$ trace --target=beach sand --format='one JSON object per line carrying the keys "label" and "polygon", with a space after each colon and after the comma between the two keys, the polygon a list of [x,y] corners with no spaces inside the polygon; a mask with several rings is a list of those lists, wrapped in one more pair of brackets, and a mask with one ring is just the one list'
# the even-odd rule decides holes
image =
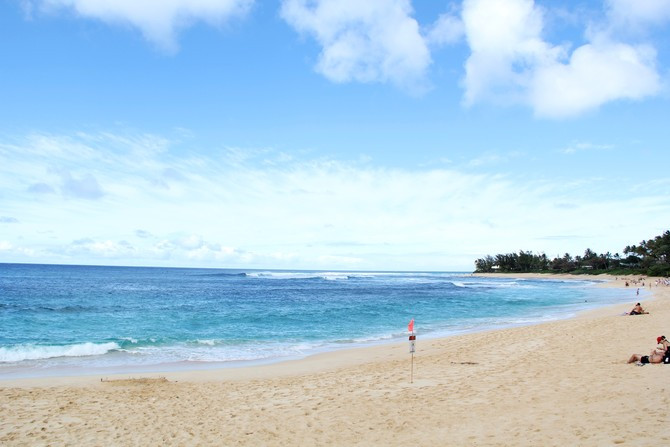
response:
{"label": "beach sand", "polygon": [[670,366],[626,364],[631,353],[649,354],[658,335],[670,335],[670,287],[652,287],[653,299],[642,302],[650,315],[622,316],[637,300],[636,286],[624,287],[622,279],[608,283],[621,290],[631,303],[590,311],[572,319],[524,327],[429,340],[418,339],[414,367],[414,382],[410,384],[410,356],[407,343],[323,354],[296,361],[246,368],[126,376],[90,377],[47,378],[0,381],[0,445],[149,445],[284,446],[288,445],[389,446],[549,446],[670,445]]}

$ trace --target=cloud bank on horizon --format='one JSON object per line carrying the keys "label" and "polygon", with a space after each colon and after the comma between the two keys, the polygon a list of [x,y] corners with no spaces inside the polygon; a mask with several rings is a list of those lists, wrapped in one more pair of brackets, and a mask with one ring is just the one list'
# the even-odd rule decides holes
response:
{"label": "cloud bank on horizon", "polygon": [[[285,22],[299,33],[314,39],[321,50],[314,69],[332,82],[390,83],[413,93],[425,92],[430,86],[427,72],[432,62],[431,52],[442,46],[466,43],[470,53],[464,62],[463,103],[468,106],[484,102],[492,102],[500,105],[521,104],[531,108],[536,116],[546,118],[561,118],[577,116],[616,100],[639,100],[660,94],[664,83],[657,62],[657,52],[649,37],[650,29],[662,27],[670,21],[670,0],[604,0],[600,15],[585,24],[578,43],[565,42],[553,43],[546,39],[548,21],[556,20],[554,11],[537,5],[534,0],[466,0],[444,12],[435,23],[419,23],[413,16],[411,0],[282,0],[279,14]],[[146,39],[165,51],[177,51],[178,32],[200,21],[217,27],[234,20],[243,22],[245,17],[254,13],[255,0],[160,0],[156,1],[102,0],[28,0],[29,10],[50,14],[65,11],[83,19],[95,19],[111,24],[126,24],[138,29]]]}
{"label": "cloud bank on horizon", "polygon": [[[253,151],[224,148],[210,155],[183,150],[181,142],[152,135],[80,134],[74,137],[35,133],[11,144],[0,144],[0,187],[13,199],[5,201],[5,213],[15,209],[21,216],[5,215],[0,218],[6,234],[33,234],[29,242],[18,236],[14,243],[0,240],[0,255],[11,255],[15,261],[62,263],[78,262],[127,265],[228,266],[263,268],[428,270],[447,265],[465,270],[479,254],[504,252],[509,245],[528,248],[529,241],[546,248],[550,257],[562,255],[566,250],[578,255],[586,243],[620,240],[620,234],[633,234],[640,229],[630,212],[649,222],[670,220],[665,194],[643,194],[592,177],[566,183],[565,178],[529,180],[526,175],[518,176],[468,171],[467,166],[420,169],[381,168],[362,161],[342,161],[326,158],[294,158],[271,148]],[[599,227],[587,235],[583,231],[582,222],[601,222],[604,215],[617,225]],[[660,190],[652,180],[636,186],[642,190]],[[477,166],[483,161],[475,159],[463,163]],[[557,157],[571,156],[572,152],[557,153]]]}

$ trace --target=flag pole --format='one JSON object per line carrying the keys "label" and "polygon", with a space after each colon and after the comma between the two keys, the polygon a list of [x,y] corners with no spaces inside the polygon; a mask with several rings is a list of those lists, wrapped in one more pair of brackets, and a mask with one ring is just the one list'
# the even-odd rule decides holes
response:
{"label": "flag pole", "polygon": [[411,355],[411,374],[410,383],[413,384],[413,374],[414,356],[414,352],[412,352]]}

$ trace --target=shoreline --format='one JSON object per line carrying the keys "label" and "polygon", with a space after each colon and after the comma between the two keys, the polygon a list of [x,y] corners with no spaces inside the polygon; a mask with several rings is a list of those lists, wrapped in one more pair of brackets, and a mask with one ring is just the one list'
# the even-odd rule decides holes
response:
{"label": "shoreline", "polygon": [[[641,368],[625,363],[632,352],[645,354],[654,347],[655,337],[665,333],[670,312],[670,287],[653,287],[644,304],[651,314],[631,317],[619,315],[635,302],[595,308],[573,318],[532,325],[417,341],[414,382],[410,384],[410,359],[407,342],[317,354],[303,359],[245,368],[109,376],[101,383],[101,376],[21,379],[0,382],[0,394],[4,403],[0,411],[0,444],[25,445],[31,440],[55,444],[166,444],[239,445],[404,445],[410,442],[421,445],[443,445],[446,439],[454,445],[591,445],[670,441],[670,431],[667,427],[670,390],[664,385],[669,369],[664,365],[646,365]],[[622,281],[606,278],[610,287],[621,287]]]}

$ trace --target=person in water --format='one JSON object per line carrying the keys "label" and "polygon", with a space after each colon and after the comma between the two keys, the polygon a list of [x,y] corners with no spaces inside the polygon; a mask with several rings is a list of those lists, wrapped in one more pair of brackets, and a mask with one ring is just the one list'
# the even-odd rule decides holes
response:
{"label": "person in water", "polygon": [[631,315],[636,315],[647,314],[650,313],[646,311],[642,308],[640,303],[638,301],[634,307],[628,314]]}

